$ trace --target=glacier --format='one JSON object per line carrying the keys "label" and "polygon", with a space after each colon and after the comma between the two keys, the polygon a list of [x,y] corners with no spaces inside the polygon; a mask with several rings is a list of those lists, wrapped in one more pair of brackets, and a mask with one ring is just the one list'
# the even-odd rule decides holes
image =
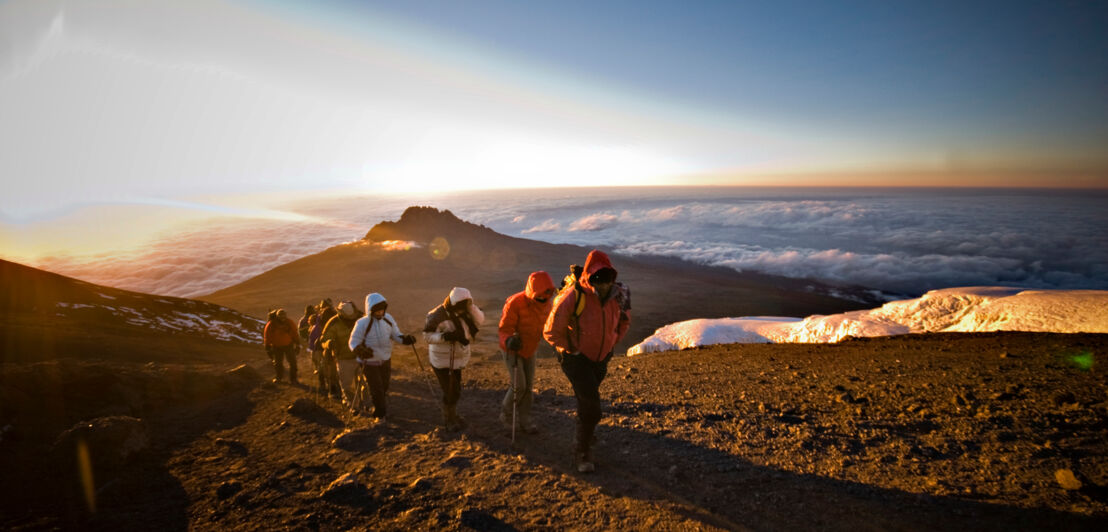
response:
{"label": "glacier", "polygon": [[832,343],[851,337],[870,337],[933,332],[973,332],[1018,331],[1067,333],[1108,333],[1108,290],[1046,290],[988,286],[933,289],[919,298],[888,302],[878,308],[831,315],[815,315],[804,318],[776,317],[748,317],[688,320],[667,325],[626,351],[629,356],[653,352],[685,349],[707,345],[733,343]]}

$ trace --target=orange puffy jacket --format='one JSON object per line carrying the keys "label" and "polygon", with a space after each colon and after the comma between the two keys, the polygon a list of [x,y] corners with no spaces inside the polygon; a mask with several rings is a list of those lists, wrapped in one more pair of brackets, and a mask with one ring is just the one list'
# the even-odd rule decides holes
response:
{"label": "orange puffy jacket", "polygon": [[542,338],[543,329],[553,304],[550,299],[544,302],[536,301],[536,297],[540,297],[548,291],[554,291],[553,279],[544,271],[538,271],[530,274],[524,291],[512,295],[506,300],[499,324],[499,345],[502,350],[508,351],[505,343],[507,339],[518,333],[520,337],[522,345],[518,353],[523,358],[532,358]]}
{"label": "orange puffy jacket", "polygon": [[607,255],[599,250],[592,250],[587,257],[581,277],[578,282],[582,288],[581,292],[586,299],[581,315],[573,318],[578,290],[564,288],[554,301],[554,307],[545,325],[544,336],[549,343],[563,353],[580,353],[594,361],[604,360],[613,350],[626,333],[630,323],[630,310],[622,311],[615,295],[615,285],[607,300],[602,302],[589,282],[589,277],[604,268],[614,269]]}
{"label": "orange puffy jacket", "polygon": [[271,321],[266,323],[263,333],[264,343],[265,347],[284,347],[294,343],[299,344],[299,337],[296,323],[289,318],[285,318],[283,323]]}

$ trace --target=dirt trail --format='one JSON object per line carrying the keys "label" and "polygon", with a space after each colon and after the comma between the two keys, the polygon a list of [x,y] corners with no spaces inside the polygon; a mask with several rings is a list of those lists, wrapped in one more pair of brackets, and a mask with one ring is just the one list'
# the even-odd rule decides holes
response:
{"label": "dirt trail", "polygon": [[[100,528],[229,529],[459,529],[498,530],[568,529],[753,530],[818,528],[836,530],[1026,529],[1102,530],[1108,528],[1108,381],[1101,365],[1075,366],[1074,356],[1105,357],[1106,336],[1009,334],[935,335],[846,342],[828,346],[733,346],[614,360],[602,389],[605,417],[598,431],[597,473],[581,476],[569,466],[574,403],[568,384],[552,359],[539,360],[535,415],[541,434],[520,436],[515,448],[496,415],[506,384],[505,370],[494,355],[479,356],[465,372],[461,412],[470,425],[458,434],[440,430],[438,408],[409,352],[397,351],[388,423],[351,417],[307,388],[266,384],[157,421],[155,450],[100,491],[100,512],[85,524]],[[1070,470],[1082,484],[1079,489],[1063,489],[1054,474]]]}

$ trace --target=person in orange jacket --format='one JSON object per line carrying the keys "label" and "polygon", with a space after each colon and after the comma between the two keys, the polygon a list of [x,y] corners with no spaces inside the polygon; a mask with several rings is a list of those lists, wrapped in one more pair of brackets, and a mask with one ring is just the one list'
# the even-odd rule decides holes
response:
{"label": "person in orange jacket", "polygon": [[[538,271],[530,274],[524,290],[506,298],[499,324],[499,340],[510,376],[510,386],[503,400],[500,420],[510,428],[513,421],[521,431],[532,434],[537,432],[537,427],[531,422],[532,392],[535,366],[534,355],[543,337],[543,328],[552,307],[551,299],[555,292],[553,280],[546,271]],[[517,411],[518,416],[513,416],[513,406]]]}
{"label": "person in orange jacket", "polygon": [[298,385],[296,357],[300,349],[300,339],[297,324],[288,317],[285,309],[279,309],[270,313],[269,318],[263,330],[263,340],[266,351],[272,361],[276,376],[273,382],[280,382],[284,377],[284,360],[288,361],[288,370],[289,382],[294,385]]}
{"label": "person in orange jacket", "polygon": [[[599,387],[606,375],[608,364],[616,345],[627,332],[630,322],[629,294],[616,281],[617,273],[606,254],[598,250],[592,250],[587,257],[582,274],[573,289],[564,289],[554,301],[554,307],[544,327],[544,337],[555,348],[561,367],[571,384],[577,400],[576,444],[574,458],[578,472],[593,472],[595,468],[590,448],[596,426],[601,418]],[[577,297],[584,297],[584,303],[578,314]]]}

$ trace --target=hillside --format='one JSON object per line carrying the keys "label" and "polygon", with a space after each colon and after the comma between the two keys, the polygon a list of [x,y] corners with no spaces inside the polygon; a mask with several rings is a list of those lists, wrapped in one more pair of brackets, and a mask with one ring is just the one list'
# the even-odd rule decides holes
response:
{"label": "hillside", "polygon": [[[371,228],[363,240],[340,246],[280,266],[247,281],[201,298],[259,316],[274,307],[284,307],[298,317],[305,306],[325,298],[355,301],[360,307],[367,292],[380,291],[390,302],[390,312],[405,332],[421,329],[424,317],[455,285],[469,288],[490,321],[486,328],[495,326],[505,298],[522,289],[529,272],[546,269],[558,283],[572,263],[583,264],[589,248],[552,244],[507,236],[457,218],[450,212],[427,207],[410,207],[397,222],[384,221]],[[612,256],[620,280],[632,288],[633,324],[621,349],[637,343],[663,325],[684,319],[738,315],[790,315],[827,314],[862,308],[874,302],[863,289],[826,286],[817,282],[747,273],[664,258]],[[852,294],[852,299],[835,298],[832,293]]]}
{"label": "hillside", "polygon": [[[1108,382],[1102,367],[1074,364],[1074,356],[1104,357],[1108,336],[1017,333],[967,333],[856,340],[830,345],[742,345],[615,359],[602,389],[605,417],[598,429],[597,473],[582,476],[569,467],[574,400],[566,380],[549,357],[538,361],[535,413],[542,433],[512,441],[494,415],[506,385],[502,363],[494,356],[477,356],[466,372],[460,410],[470,426],[460,434],[441,431],[437,404],[410,352],[396,352],[389,422],[373,424],[302,388],[272,385],[249,369],[193,368],[177,377],[139,366],[77,366],[65,361],[48,365],[71,379],[61,389],[69,396],[82,393],[103,412],[126,410],[126,396],[89,393],[107,381],[120,391],[190,389],[223,393],[172,396],[176,406],[151,409],[129,424],[144,428],[148,443],[120,457],[118,447],[91,446],[94,480],[85,496],[76,470],[58,455],[67,439],[32,441],[20,425],[0,439],[6,480],[0,500],[0,528],[17,530],[58,528],[190,530],[209,529],[560,530],[564,529],[675,530],[1103,530],[1108,524],[1108,442]],[[3,364],[1,377],[10,378],[37,365]],[[113,418],[116,427],[133,418]]]}
{"label": "hillside", "polygon": [[116,360],[185,362],[226,360],[225,356],[212,353],[238,349],[256,350],[260,342],[262,322],[225,307],[194,300],[145,294],[96,285],[0,259],[0,362],[22,362],[71,358],[85,360],[100,358]]}

